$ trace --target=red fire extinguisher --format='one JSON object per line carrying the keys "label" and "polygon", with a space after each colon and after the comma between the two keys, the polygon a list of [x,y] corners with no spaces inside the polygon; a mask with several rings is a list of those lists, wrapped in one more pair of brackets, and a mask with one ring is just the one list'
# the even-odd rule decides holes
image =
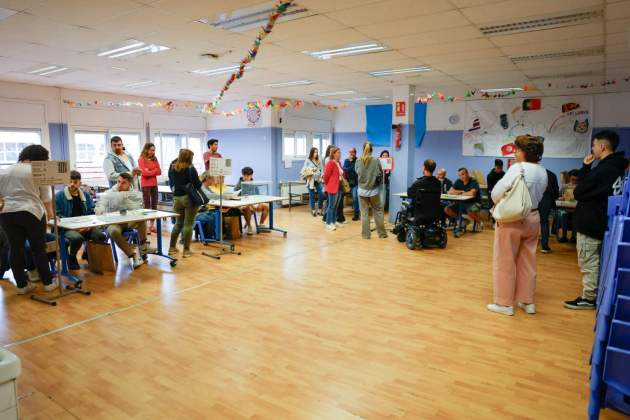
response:
{"label": "red fire extinguisher", "polygon": [[395,146],[396,148],[400,148],[401,146],[401,137],[402,139],[401,130],[401,126],[400,124],[397,124],[392,126],[392,127],[395,131]]}

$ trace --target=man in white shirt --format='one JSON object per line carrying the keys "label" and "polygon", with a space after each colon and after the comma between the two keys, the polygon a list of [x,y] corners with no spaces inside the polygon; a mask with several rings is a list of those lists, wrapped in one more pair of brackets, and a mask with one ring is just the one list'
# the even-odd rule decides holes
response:
{"label": "man in white shirt", "polygon": [[128,173],[133,177],[132,182],[133,187],[138,191],[140,191],[140,185],[138,179],[142,172],[137,166],[133,157],[125,151],[122,139],[118,136],[113,136],[110,141],[111,150],[104,160],[103,165],[104,171],[109,183],[109,186],[112,187],[116,184],[121,173]]}
{"label": "man in white shirt", "polygon": [[56,216],[52,204],[52,194],[49,186],[36,187],[33,182],[31,167],[31,161],[44,161],[49,159],[49,152],[41,145],[28,145],[20,154],[17,163],[4,170],[0,171],[0,195],[2,202],[0,209],[0,223],[8,236],[11,248],[10,263],[17,286],[17,294],[26,294],[35,288],[34,284],[29,282],[25,274],[25,243],[27,239],[30,243],[36,267],[43,282],[45,291],[52,291],[58,287],[58,281],[50,271],[46,249],[46,236],[47,218]]}
{"label": "man in white shirt", "polygon": [[[156,249],[150,249],[148,246],[146,232],[146,221],[110,225],[106,228],[108,234],[129,258],[133,258],[133,264],[134,268],[140,267],[144,262],[140,254],[154,253]],[[133,188],[131,175],[127,173],[121,173],[118,178],[117,184],[107,191],[98,201],[94,212],[98,215],[110,212],[124,212],[143,208],[143,199],[141,193]],[[136,228],[141,244],[139,249],[129,244],[123,235],[123,231]]]}

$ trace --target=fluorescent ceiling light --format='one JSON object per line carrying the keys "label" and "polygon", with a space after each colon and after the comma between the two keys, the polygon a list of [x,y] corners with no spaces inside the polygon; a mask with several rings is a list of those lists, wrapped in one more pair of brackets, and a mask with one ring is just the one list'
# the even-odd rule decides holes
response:
{"label": "fluorescent ceiling light", "polygon": [[347,90],[349,91],[326,92],[313,93],[313,95],[321,97],[336,96],[355,94],[358,92],[351,90]]}
{"label": "fluorescent ceiling light", "polygon": [[30,71],[27,73],[30,74],[40,76],[46,76],[69,70],[69,69],[70,68],[51,65]]}
{"label": "fluorescent ceiling light", "polygon": [[303,53],[322,60],[330,59],[334,57],[348,56],[380,52],[387,50],[388,48],[377,42],[366,43],[346,46],[341,48],[316,51],[301,51]]}
{"label": "fluorescent ceiling light", "polygon": [[369,72],[370,75],[377,77],[396,75],[404,74],[417,73],[431,71],[431,68],[424,66],[419,67],[405,68],[384,70]]}
{"label": "fluorescent ceiling light", "polygon": [[534,18],[530,18],[526,20],[520,20],[491,25],[480,27],[481,33],[486,36],[494,36],[535,31],[575,25],[584,24],[592,20],[596,20],[602,19],[604,14],[601,8],[583,11],[584,10],[566,14],[541,16]]}
{"label": "fluorescent ceiling light", "polygon": [[118,46],[98,53],[96,55],[100,57],[117,58],[125,56],[143,53],[143,54],[150,53],[157,53],[171,49],[169,47],[153,44],[148,44],[134,39],[126,41],[122,46]]}
{"label": "fluorescent ceiling light", "polygon": [[368,96],[366,97],[360,97],[348,99],[344,99],[342,100],[348,102],[367,101],[374,101],[381,100],[384,98],[373,96]]}
{"label": "fluorescent ceiling light", "polygon": [[1,21],[10,17],[18,13],[18,12],[13,10],[0,7],[0,21]]}
{"label": "fluorescent ceiling light", "polygon": [[494,88],[484,89],[480,89],[480,92],[485,93],[489,93],[506,92],[517,91],[521,91],[524,89],[517,87],[513,87],[515,88]]}
{"label": "fluorescent ceiling light", "polygon": [[278,83],[266,84],[263,86],[268,87],[273,87],[271,88],[280,87],[287,87],[305,85],[309,85],[314,83],[313,81],[307,80],[297,80],[299,81],[282,82]]}
{"label": "fluorescent ceiling light", "polygon": [[516,63],[541,60],[556,59],[575,57],[585,57],[590,56],[603,55],[605,50],[603,46],[599,46],[599,47],[583,49],[581,50],[572,50],[566,51],[537,54],[528,55],[522,56],[511,56],[510,58],[513,63]]}
{"label": "fluorescent ceiling light", "polygon": [[[243,32],[252,29],[264,26],[268,20],[270,15],[274,12],[276,7],[275,2],[266,2],[260,5],[241,9],[219,15],[214,18],[206,18],[197,20],[196,22],[233,32]],[[288,6],[287,10],[276,22],[288,21],[307,16],[308,9],[293,3]]]}
{"label": "fluorescent ceiling light", "polygon": [[155,81],[147,80],[148,81],[143,81],[131,83],[124,85],[124,87],[133,88],[145,87],[150,86],[157,85],[160,83]]}
{"label": "fluorescent ceiling light", "polygon": [[127,71],[127,69],[125,68],[113,66],[111,66],[112,69],[122,71]]}
{"label": "fluorescent ceiling light", "polygon": [[[192,73],[211,77],[224,74],[232,73],[238,70],[240,66],[238,65],[233,65],[231,66],[225,67],[206,70],[193,70]],[[245,66],[245,70],[250,70],[252,66]]]}

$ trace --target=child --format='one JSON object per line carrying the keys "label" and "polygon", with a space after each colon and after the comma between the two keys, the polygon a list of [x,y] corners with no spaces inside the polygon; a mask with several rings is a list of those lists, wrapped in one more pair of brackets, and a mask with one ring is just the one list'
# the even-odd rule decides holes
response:
{"label": "child", "polygon": [[[247,233],[247,235],[253,235],[254,231],[253,227],[251,225],[251,217],[254,212],[259,211],[261,212],[260,223],[260,227],[264,229],[263,225],[269,213],[269,206],[266,202],[261,204],[246,206],[241,209],[245,218]],[[241,196],[252,195],[259,195],[258,188],[252,185],[248,185],[247,182],[253,181],[253,169],[250,167],[244,167],[241,172],[242,176],[237,184],[236,189],[241,191]]]}

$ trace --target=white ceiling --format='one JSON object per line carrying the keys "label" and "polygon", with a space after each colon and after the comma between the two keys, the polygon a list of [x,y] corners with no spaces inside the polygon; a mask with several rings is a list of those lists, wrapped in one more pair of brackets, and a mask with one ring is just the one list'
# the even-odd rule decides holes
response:
{"label": "white ceiling", "polygon": [[[419,92],[441,91],[449,95],[462,95],[470,88],[512,87],[530,83],[546,93],[555,94],[630,90],[630,83],[622,81],[613,86],[600,87],[602,80],[630,77],[630,0],[529,0],[526,4],[519,0],[297,0],[298,4],[309,9],[309,17],[277,24],[272,34],[264,41],[257,58],[243,78],[234,83],[225,98],[231,100],[283,97],[315,100],[313,93],[355,89],[357,96],[389,96],[393,85],[414,84]],[[207,102],[223,86],[228,76],[207,77],[191,74],[191,70],[215,68],[238,63],[247,53],[258,31],[252,30],[239,34],[213,28],[193,21],[265,2],[255,0],[0,0],[0,7],[16,10],[17,14],[0,22],[0,79],[81,89]],[[583,9],[602,6],[606,19],[579,25],[504,36],[485,37],[479,30],[479,26]],[[369,40],[379,41],[389,48],[387,52],[319,61],[299,51],[339,47]],[[110,59],[96,56],[96,52],[132,38],[168,46],[172,50],[128,59]],[[508,57],[558,52],[591,47],[605,47],[602,55],[513,63]],[[428,65],[434,70],[421,74],[383,78],[368,76],[367,71]],[[46,65],[70,67],[71,71],[47,77],[28,75],[27,71]],[[266,88],[264,84],[304,79],[315,81],[313,85],[285,88]],[[135,89],[124,88],[125,84],[143,80],[159,81],[160,85]],[[590,90],[566,89],[566,85],[593,82],[596,86]],[[219,59],[200,58],[200,54],[209,52],[223,54]],[[570,79],[559,75],[584,74]]]}

